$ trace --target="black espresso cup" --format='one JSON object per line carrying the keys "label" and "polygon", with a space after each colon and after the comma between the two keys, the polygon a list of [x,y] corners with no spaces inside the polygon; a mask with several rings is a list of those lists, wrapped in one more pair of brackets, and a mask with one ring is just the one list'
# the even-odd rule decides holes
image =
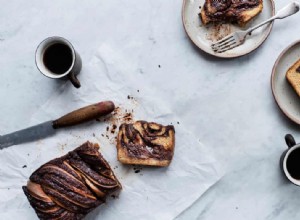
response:
{"label": "black espresso cup", "polygon": [[288,149],[284,151],[280,159],[280,163],[282,170],[289,181],[298,186],[300,186],[300,144],[296,144],[295,140],[291,134],[287,134],[285,137],[285,140],[288,147]]}

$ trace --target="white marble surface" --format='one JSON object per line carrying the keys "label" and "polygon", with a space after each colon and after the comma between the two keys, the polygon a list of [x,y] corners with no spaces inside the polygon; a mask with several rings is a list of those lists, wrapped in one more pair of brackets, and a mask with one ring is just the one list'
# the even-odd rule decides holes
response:
{"label": "white marble surface", "polygon": [[[138,80],[147,80],[154,90],[157,83],[164,83],[165,89],[160,91],[162,99],[165,93],[172,94],[177,103],[172,109],[190,129],[205,145],[213,149],[226,170],[225,176],[205,193],[192,207],[181,215],[178,219],[229,219],[233,220],[248,219],[299,219],[300,188],[285,182],[279,169],[279,156],[285,148],[284,137],[285,133],[291,133],[300,141],[299,127],[292,123],[281,114],[273,99],[270,88],[270,78],[272,67],[279,53],[292,42],[299,39],[299,14],[287,19],[275,22],[271,35],[261,48],[247,56],[231,60],[216,59],[203,53],[193,46],[185,34],[181,20],[181,9],[182,1],[161,1],[157,0],[147,1],[129,0],[91,1],[87,3],[77,0],[53,1],[49,2],[34,0],[23,2],[12,0],[3,3],[0,9],[0,77],[0,94],[1,108],[0,133],[6,133],[27,126],[31,116],[64,82],[55,82],[40,75],[34,64],[34,51],[39,42],[49,36],[56,35],[65,37],[71,41],[82,56],[83,64],[88,62],[100,45],[105,44],[117,49],[136,70],[132,72]],[[275,0],[276,8],[280,8],[287,3],[283,0]],[[176,105],[186,106],[186,111],[177,111]],[[189,121],[187,115],[194,115],[194,119]]]}

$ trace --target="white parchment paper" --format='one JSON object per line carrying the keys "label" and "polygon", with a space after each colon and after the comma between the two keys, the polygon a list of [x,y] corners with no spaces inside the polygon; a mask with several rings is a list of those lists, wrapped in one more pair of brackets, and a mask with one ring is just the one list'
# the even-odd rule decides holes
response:
{"label": "white parchment paper", "polygon": [[[78,90],[74,89],[69,82],[64,83],[49,101],[35,113],[31,121],[32,125],[51,119],[55,119],[74,109],[105,100],[112,100],[123,111],[132,111],[135,120],[141,120],[154,121],[165,125],[174,124],[176,132],[176,142],[174,160],[168,168],[151,168],[141,167],[139,173],[135,173],[133,166],[126,166],[118,163],[114,138],[116,134],[109,133],[106,128],[112,126],[107,122],[94,121],[76,127],[58,131],[56,135],[36,142],[11,147],[0,152],[0,219],[25,219],[37,219],[20,186],[25,185],[31,173],[41,165],[56,157],[61,156],[88,140],[99,143],[101,152],[110,164],[121,183],[123,188],[118,198],[109,200],[103,205],[88,215],[87,219],[173,219],[190,206],[211,186],[221,177],[221,172],[209,146],[205,146],[188,130],[189,126],[181,123],[179,118],[168,108],[172,102],[172,96],[162,99],[159,94],[164,91],[164,82],[153,86],[147,82],[138,80],[138,76],[133,75],[133,66],[126,62],[126,57],[121,56],[113,46],[104,43],[89,62],[83,65],[83,69],[79,77],[83,87]],[[179,107],[184,108],[181,104]]]}

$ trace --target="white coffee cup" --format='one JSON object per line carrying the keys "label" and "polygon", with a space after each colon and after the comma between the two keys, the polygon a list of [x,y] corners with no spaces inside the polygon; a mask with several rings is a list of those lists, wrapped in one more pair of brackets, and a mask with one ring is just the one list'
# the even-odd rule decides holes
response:
{"label": "white coffee cup", "polygon": [[37,67],[42,74],[50,78],[55,79],[68,78],[76,88],[80,88],[80,83],[76,76],[80,73],[82,67],[82,63],[81,59],[79,55],[75,50],[72,44],[67,40],[61,37],[54,36],[47,38],[41,42],[38,46],[36,50],[35,59]]}

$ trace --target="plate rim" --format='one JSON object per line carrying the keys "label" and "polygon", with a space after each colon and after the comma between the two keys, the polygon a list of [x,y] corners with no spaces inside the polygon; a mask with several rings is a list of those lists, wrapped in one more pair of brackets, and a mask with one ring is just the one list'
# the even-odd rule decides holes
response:
{"label": "plate rim", "polygon": [[280,104],[278,100],[279,100],[275,93],[275,87],[274,83],[275,73],[278,65],[283,56],[287,53],[286,52],[296,45],[300,43],[300,40],[297,40],[287,46],[280,54],[276,60],[274,64],[272,69],[271,80],[271,88],[272,92],[275,102],[282,113],[292,121],[299,125],[300,125],[300,118],[298,121],[298,119],[294,117],[285,110],[284,109]]}
{"label": "plate rim", "polygon": [[[186,34],[195,46],[201,50],[208,54],[216,57],[223,58],[227,59],[240,57],[249,54],[259,48],[266,40],[269,36],[271,32],[273,27],[274,22],[273,20],[270,24],[270,27],[267,34],[258,45],[251,50],[250,51],[238,54],[229,55],[225,56],[221,54],[223,53],[213,53],[204,49],[197,45],[195,41],[192,38],[187,30],[186,25],[184,21],[185,15],[184,9],[187,1],[190,1],[188,0],[183,0],[183,2],[181,12],[181,17],[183,26]],[[274,0],[267,0],[271,2],[272,8],[272,16],[276,15],[275,14],[275,4]]]}

